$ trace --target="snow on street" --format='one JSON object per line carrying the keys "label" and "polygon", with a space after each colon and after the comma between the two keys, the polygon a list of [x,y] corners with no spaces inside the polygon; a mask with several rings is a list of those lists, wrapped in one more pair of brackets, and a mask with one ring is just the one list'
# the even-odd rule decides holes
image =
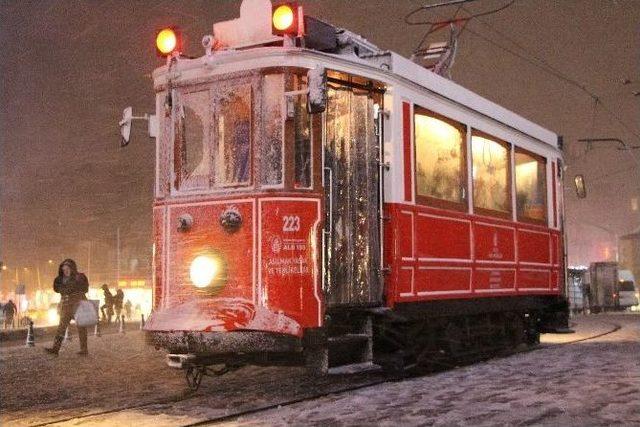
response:
{"label": "snow on street", "polygon": [[[77,338],[64,346],[58,359],[44,354],[42,341],[35,348],[11,347],[0,350],[0,423],[4,426],[22,426],[61,421],[61,425],[147,425],[155,427],[194,423],[240,411],[312,396],[318,393],[337,392],[324,397],[253,414],[233,421],[228,425],[503,425],[606,425],[610,423],[640,426],[640,315],[601,315],[577,318],[576,335],[544,335],[546,348],[419,378],[382,384],[344,393],[338,391],[352,385],[365,384],[383,377],[375,373],[336,377],[310,378],[299,368],[269,368],[247,367],[218,378],[205,377],[199,392],[188,393],[181,372],[165,367],[163,353],[146,346],[138,331],[89,339],[89,358],[77,357]],[[621,324],[622,330],[591,340],[562,346],[558,344],[611,331],[613,323]]]}
{"label": "snow on street", "polygon": [[546,349],[495,360],[430,376],[395,383],[391,383],[281,408],[239,420],[235,425],[376,425],[389,426],[408,425],[459,426],[528,425],[559,426],[640,425],[640,316],[635,315],[580,317],[576,335],[546,335],[548,343],[576,339],[600,332],[605,321],[620,324],[623,328],[615,333],[591,340],[562,346],[550,344]]}

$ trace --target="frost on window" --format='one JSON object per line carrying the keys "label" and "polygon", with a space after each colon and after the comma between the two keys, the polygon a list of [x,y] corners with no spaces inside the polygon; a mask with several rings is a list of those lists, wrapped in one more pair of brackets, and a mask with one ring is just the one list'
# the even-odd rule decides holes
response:
{"label": "frost on window", "polygon": [[[294,136],[295,140],[294,153],[295,160],[294,175],[294,188],[311,188],[311,164],[312,160],[311,149],[311,117],[307,109],[307,94],[295,95],[294,106]],[[296,91],[306,87],[306,83],[302,81],[302,78],[297,77]]]}
{"label": "frost on window", "polygon": [[204,188],[208,186],[211,163],[210,162],[209,126],[210,121],[209,108],[209,90],[182,94],[177,105],[175,136],[176,174],[178,187],[183,189]]}
{"label": "frost on window", "polygon": [[251,164],[251,142],[252,108],[251,85],[243,85],[227,88],[218,94],[217,101],[215,131],[215,140],[216,144],[215,153],[216,162],[215,175],[215,181],[218,186],[249,184]]}
{"label": "frost on window", "polygon": [[490,139],[477,135],[472,135],[472,141],[473,177],[473,196],[474,206],[478,208],[507,213],[511,211],[510,204],[511,206],[509,187],[510,162],[509,149],[506,145]]}
{"label": "frost on window", "polygon": [[516,200],[518,219],[530,219],[538,221],[546,221],[546,164],[545,160],[536,156],[520,151],[515,151],[515,172],[516,194]]}
{"label": "frost on window", "polygon": [[263,126],[263,135],[260,153],[261,157],[261,183],[264,185],[278,185],[282,183],[283,169],[283,120],[282,107],[284,92],[284,78],[282,74],[273,74],[264,76],[263,91],[263,110],[262,114]]}
{"label": "frost on window", "polygon": [[465,134],[460,129],[445,121],[422,112],[414,114],[417,193],[419,195],[451,202],[464,203],[464,171],[466,167],[464,160],[464,148]]}
{"label": "frost on window", "polygon": [[324,143],[324,166],[330,170],[330,174],[325,176],[325,191],[332,196],[327,201],[325,221],[330,224],[331,236],[327,246],[326,299],[329,304],[364,303],[376,301],[380,294],[379,267],[379,228],[378,141],[375,131],[374,98],[368,93],[359,92],[345,86],[328,89],[328,100],[325,118],[326,137]]}

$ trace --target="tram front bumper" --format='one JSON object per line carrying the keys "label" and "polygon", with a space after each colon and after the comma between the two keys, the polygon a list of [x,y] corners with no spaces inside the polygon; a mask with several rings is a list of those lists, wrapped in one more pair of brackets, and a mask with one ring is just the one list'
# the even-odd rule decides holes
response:
{"label": "tram front bumper", "polygon": [[259,331],[207,332],[176,331],[145,331],[146,344],[165,349],[173,354],[218,355],[229,355],[245,353],[285,353],[300,352],[302,348],[302,340],[295,336]]}

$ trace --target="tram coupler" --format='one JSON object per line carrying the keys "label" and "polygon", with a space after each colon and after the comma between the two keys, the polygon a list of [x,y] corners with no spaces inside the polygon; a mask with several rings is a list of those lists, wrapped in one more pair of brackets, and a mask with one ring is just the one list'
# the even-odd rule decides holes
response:
{"label": "tram coupler", "polygon": [[[184,370],[187,384],[192,391],[197,391],[204,376],[220,376],[241,367],[243,365],[230,365],[217,363],[213,360],[208,358],[201,358],[194,354],[167,354],[166,359],[167,365],[172,368]],[[210,367],[217,364],[217,368]]]}
{"label": "tram coupler", "polygon": [[175,369],[185,369],[189,367],[189,366],[193,366],[195,361],[197,360],[197,356],[194,354],[167,354],[165,359],[168,366]]}

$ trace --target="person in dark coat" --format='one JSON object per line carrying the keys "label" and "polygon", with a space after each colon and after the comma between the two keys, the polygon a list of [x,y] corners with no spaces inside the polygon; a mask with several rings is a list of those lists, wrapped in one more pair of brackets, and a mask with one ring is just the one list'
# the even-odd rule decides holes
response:
{"label": "person in dark coat", "polygon": [[116,319],[121,320],[122,308],[123,310],[124,295],[123,291],[120,289],[118,289],[114,298],[114,308],[116,315]]}
{"label": "person in dark coat", "polygon": [[11,299],[3,306],[4,324],[4,328],[10,327],[13,328],[14,326],[14,317],[18,309]]}
{"label": "person in dark coat", "polygon": [[109,325],[112,321],[112,319],[114,312],[114,303],[115,297],[111,293],[107,284],[103,284],[101,288],[103,290],[104,298],[105,303],[101,306],[101,310],[103,321],[106,321]]}
{"label": "person in dark coat", "polygon": [[[53,283],[54,291],[61,294],[61,298],[59,306],[60,314],[60,320],[55,338],[53,347],[44,349],[49,353],[57,355],[62,344],[66,330],[74,316],[78,305],[81,301],[86,299],[85,293],[88,292],[89,285],[87,277],[82,273],[78,272],[76,262],[70,259],[66,259],[60,264],[58,274]],[[84,356],[88,355],[87,340],[87,331],[86,327],[77,327],[80,344],[80,351],[77,353]]]}

